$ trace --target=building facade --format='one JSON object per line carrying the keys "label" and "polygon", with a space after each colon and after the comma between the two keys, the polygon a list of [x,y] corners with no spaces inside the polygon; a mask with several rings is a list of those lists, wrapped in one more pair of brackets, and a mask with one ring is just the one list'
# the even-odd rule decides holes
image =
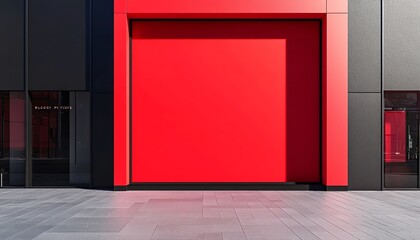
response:
{"label": "building facade", "polygon": [[265,1],[213,0],[194,1],[138,0],[0,0],[0,156],[0,168],[3,173],[3,186],[20,187],[69,186],[94,188],[133,189],[256,189],[359,190],[416,189],[420,187],[419,162],[420,54],[415,50],[420,49],[420,31],[416,24],[420,19],[420,2],[415,0],[269,0]]}

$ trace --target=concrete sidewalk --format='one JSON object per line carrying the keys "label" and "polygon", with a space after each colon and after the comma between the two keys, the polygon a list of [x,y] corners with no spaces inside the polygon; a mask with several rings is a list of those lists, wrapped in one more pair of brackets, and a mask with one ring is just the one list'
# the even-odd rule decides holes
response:
{"label": "concrete sidewalk", "polygon": [[276,191],[135,191],[121,192],[75,189],[0,189],[0,239],[49,239],[54,240],[81,239],[125,239],[210,240],[240,240],[301,239],[420,239],[420,191],[350,192]]}

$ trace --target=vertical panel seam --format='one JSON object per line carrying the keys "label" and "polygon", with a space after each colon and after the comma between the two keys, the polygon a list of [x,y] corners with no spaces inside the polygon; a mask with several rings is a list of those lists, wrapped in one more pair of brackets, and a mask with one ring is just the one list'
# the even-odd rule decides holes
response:
{"label": "vertical panel seam", "polygon": [[384,0],[381,0],[381,27],[380,25],[381,31],[381,83],[381,126],[380,124],[381,130],[381,154],[380,152],[381,158],[380,157],[381,163],[381,190],[385,189],[384,188]]}

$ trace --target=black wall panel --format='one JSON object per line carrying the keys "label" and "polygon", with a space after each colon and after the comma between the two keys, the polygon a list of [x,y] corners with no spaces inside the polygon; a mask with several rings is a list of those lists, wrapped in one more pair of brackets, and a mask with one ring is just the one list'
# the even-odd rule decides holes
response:
{"label": "black wall panel", "polygon": [[385,73],[384,80],[384,90],[420,90],[420,0],[384,0],[384,35],[385,39],[384,52],[384,69]]}
{"label": "black wall panel", "polygon": [[350,0],[349,3],[349,92],[381,92],[381,0]]}
{"label": "black wall panel", "polygon": [[24,0],[0,0],[0,91],[5,90],[24,90],[24,12]]}
{"label": "black wall panel", "polygon": [[28,51],[29,57],[29,90],[87,90],[89,76],[90,62],[89,58],[90,54],[89,44],[90,6],[89,0],[30,0],[28,8],[29,47]]}
{"label": "black wall panel", "polygon": [[92,115],[91,133],[92,139],[91,145],[92,153],[92,186],[95,188],[108,188],[113,186],[113,113],[113,93],[91,93]]}
{"label": "black wall panel", "polygon": [[91,85],[92,99],[91,103],[92,109],[92,131],[91,129],[92,137],[92,183],[94,188],[113,188],[113,122],[113,63],[113,0],[92,0],[92,78]]}
{"label": "black wall panel", "polygon": [[349,190],[381,190],[381,177],[382,179],[381,158],[381,93],[349,93]]}
{"label": "black wall panel", "polygon": [[92,56],[93,60],[92,73],[93,76],[92,81],[91,90],[95,92],[113,92],[113,55],[114,57],[113,48],[113,32],[114,28],[113,17],[113,0],[93,0],[92,5],[92,12],[93,16],[92,21],[92,39],[93,43],[92,48]]}
{"label": "black wall panel", "polygon": [[71,105],[76,107],[70,112],[71,121],[70,140],[71,151],[70,149],[70,184],[77,186],[91,186],[91,146],[90,131],[91,127],[90,116],[91,109],[90,108],[90,92],[71,92],[70,97]]}

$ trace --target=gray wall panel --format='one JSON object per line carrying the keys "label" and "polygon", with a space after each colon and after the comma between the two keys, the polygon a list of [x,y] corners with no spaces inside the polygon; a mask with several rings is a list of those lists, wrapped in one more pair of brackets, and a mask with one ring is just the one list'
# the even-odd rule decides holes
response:
{"label": "gray wall panel", "polygon": [[29,0],[29,35],[28,33],[29,40],[29,90],[87,90],[87,77],[89,68],[88,49],[88,41],[87,26],[89,26],[89,0]]}
{"label": "gray wall panel", "polygon": [[420,90],[420,0],[384,0],[384,35],[385,39],[384,52],[384,68],[385,72],[384,81],[384,90]]}
{"label": "gray wall panel", "polygon": [[349,93],[349,190],[381,190],[381,103],[381,93]]}
{"label": "gray wall panel", "polygon": [[24,0],[0,0],[0,78],[0,90],[24,90],[24,35]]}
{"label": "gray wall panel", "polygon": [[381,0],[350,0],[349,3],[349,92],[381,92]]}

